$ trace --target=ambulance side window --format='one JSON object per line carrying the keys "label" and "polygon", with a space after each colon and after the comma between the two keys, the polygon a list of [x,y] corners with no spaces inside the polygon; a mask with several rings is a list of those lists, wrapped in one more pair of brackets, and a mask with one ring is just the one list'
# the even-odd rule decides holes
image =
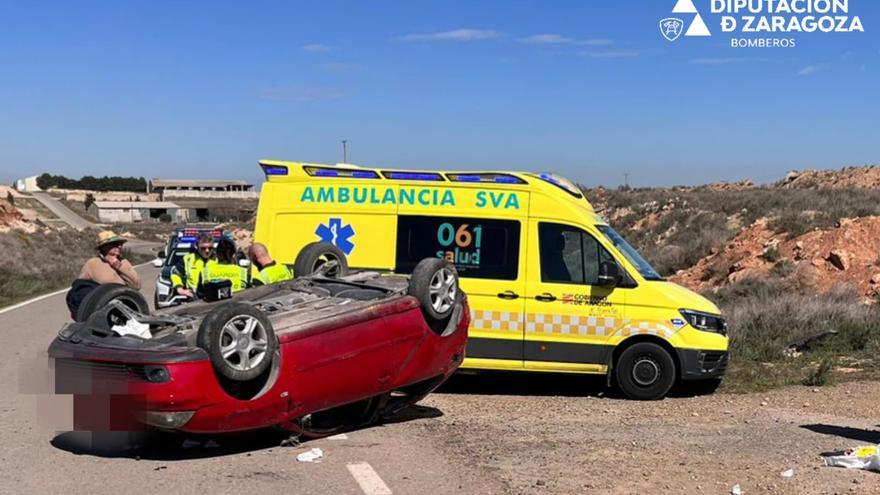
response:
{"label": "ambulance side window", "polygon": [[593,236],[575,227],[559,224],[540,222],[539,227],[539,244],[542,282],[590,285],[597,285],[600,262],[614,259],[598,242]]}
{"label": "ambulance side window", "polygon": [[483,279],[516,280],[518,276],[521,225],[519,221],[479,218],[400,215],[398,221],[396,260],[395,272],[410,273],[417,263],[427,257],[438,257],[452,262],[462,277]]}

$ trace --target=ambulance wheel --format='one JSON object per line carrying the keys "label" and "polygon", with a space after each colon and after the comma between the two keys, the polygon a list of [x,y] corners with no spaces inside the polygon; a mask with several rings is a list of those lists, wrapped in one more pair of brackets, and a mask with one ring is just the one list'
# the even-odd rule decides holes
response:
{"label": "ambulance wheel", "polygon": [[[133,310],[145,314],[149,314],[149,304],[140,292],[121,284],[102,284],[94,288],[82,301],[77,311],[76,320],[81,322],[86,320],[93,314],[103,308],[112,301],[117,300],[121,302]],[[117,324],[125,324],[126,317],[118,311],[111,312],[109,316],[111,326]]]}
{"label": "ambulance wheel", "polygon": [[310,275],[316,272],[325,264],[329,262],[335,262],[335,266],[328,269],[325,274],[329,277],[338,277],[348,275],[348,265],[345,255],[340,248],[333,244],[325,242],[314,242],[305,246],[297,256],[294,265],[294,275],[298,277]]}
{"label": "ambulance wheel", "polygon": [[425,258],[417,264],[413,271],[409,283],[408,294],[415,297],[420,301],[422,310],[429,319],[436,321],[443,321],[449,317],[460,302],[462,297],[457,272],[454,266],[447,261],[439,258]]}
{"label": "ambulance wheel", "polygon": [[615,378],[622,391],[628,398],[636,400],[656,400],[664,397],[675,383],[676,369],[673,359],[669,353],[659,345],[648,342],[640,342],[630,346],[623,350],[618,359],[615,368]]}
{"label": "ambulance wheel", "polygon": [[257,378],[269,367],[278,345],[271,322],[263,312],[246,303],[229,303],[214,308],[203,320],[197,333],[197,344],[208,353],[215,371],[223,377],[237,381],[247,381]]}

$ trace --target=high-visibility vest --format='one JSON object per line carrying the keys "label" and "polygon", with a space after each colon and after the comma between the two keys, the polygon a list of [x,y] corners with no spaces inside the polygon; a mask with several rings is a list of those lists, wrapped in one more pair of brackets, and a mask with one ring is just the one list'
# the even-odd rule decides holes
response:
{"label": "high-visibility vest", "polygon": [[289,269],[283,264],[273,262],[273,263],[265,267],[259,271],[259,279],[266,285],[291,280],[293,276]]}
{"label": "high-visibility vest", "polygon": [[243,268],[235,264],[221,263],[213,258],[206,264],[202,273],[203,282],[208,282],[218,280],[230,280],[232,284],[232,291],[236,292],[246,287],[247,283],[247,271]]}
{"label": "high-visibility vest", "polygon": [[172,272],[170,277],[174,287],[185,287],[195,292],[198,289],[201,282],[201,275],[206,265],[206,261],[196,253],[188,253],[183,258],[184,274],[179,274],[175,268]]}

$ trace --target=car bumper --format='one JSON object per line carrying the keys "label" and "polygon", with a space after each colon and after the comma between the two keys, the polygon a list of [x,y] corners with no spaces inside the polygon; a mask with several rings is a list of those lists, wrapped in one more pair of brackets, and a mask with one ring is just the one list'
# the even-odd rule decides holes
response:
{"label": "car bumper", "polygon": [[709,351],[690,349],[677,349],[680,366],[681,364],[681,378],[684,380],[696,380],[718,378],[722,377],[726,371],[728,363],[729,353],[726,351]]}

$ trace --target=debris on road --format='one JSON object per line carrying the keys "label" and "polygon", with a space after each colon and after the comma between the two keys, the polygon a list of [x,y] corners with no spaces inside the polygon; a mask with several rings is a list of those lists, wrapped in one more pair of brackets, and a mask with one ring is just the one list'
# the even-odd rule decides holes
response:
{"label": "debris on road", "polygon": [[838,467],[842,467],[850,469],[860,469],[880,472],[880,446],[876,445],[871,445],[867,446],[862,446],[846,450],[843,455],[827,456],[824,459],[826,466]]}
{"label": "debris on road", "polygon": [[323,452],[322,449],[316,447],[308,451],[298,454],[296,458],[298,462],[320,462],[320,460],[323,456]]}
{"label": "debris on road", "polygon": [[792,478],[794,475],[794,470],[792,469],[787,469],[781,473],[781,476],[785,478]]}
{"label": "debris on road", "polygon": [[730,495],[740,495],[744,494],[739,484],[735,484],[731,489],[730,493],[732,494]]}

